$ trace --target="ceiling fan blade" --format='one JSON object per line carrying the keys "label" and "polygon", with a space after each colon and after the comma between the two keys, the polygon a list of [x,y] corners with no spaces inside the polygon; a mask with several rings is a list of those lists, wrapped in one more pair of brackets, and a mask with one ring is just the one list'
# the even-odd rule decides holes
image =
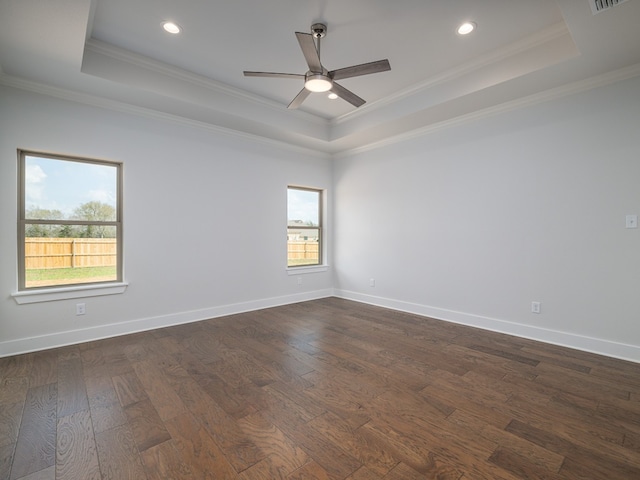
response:
{"label": "ceiling fan blade", "polygon": [[329,72],[329,76],[336,80],[371,74],[390,70],[391,68],[388,59],[378,61],[337,69]]}
{"label": "ceiling fan blade", "polygon": [[322,73],[323,70],[313,36],[312,34],[296,32],[296,36],[300,45],[303,54],[311,72],[318,73]]}
{"label": "ceiling fan blade", "polygon": [[262,72],[248,71],[244,71],[244,76],[251,77],[261,77],[284,78],[293,78],[297,79],[301,78],[304,79],[306,75],[300,74],[281,73],[269,72]]}
{"label": "ceiling fan blade", "polygon": [[338,95],[339,97],[355,106],[355,107],[359,107],[365,103],[365,100],[359,97],[352,92],[345,88],[335,82],[334,81],[332,87],[330,91]]}
{"label": "ceiling fan blade", "polygon": [[298,108],[311,92],[305,88],[303,88],[299,93],[291,102],[288,106],[287,108],[290,109],[294,109]]}

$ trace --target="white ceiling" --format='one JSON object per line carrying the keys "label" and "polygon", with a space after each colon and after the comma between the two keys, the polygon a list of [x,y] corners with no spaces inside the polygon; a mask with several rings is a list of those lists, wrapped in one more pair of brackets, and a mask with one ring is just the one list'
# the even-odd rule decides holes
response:
{"label": "white ceiling", "polygon": [[[165,116],[209,128],[215,128],[330,153],[338,153],[387,142],[474,115],[567,92],[640,74],[640,0],[631,0],[593,16],[588,0],[395,0],[269,0],[0,0],[0,82],[100,105]],[[327,23],[328,32],[321,49],[322,63],[330,70],[387,58],[392,71],[341,80],[341,84],[368,102],[357,109],[341,99],[329,100],[325,94],[312,94],[296,112],[285,107],[302,88],[301,80],[243,77],[243,70],[305,73],[307,68],[294,32],[308,32],[314,22]],[[163,20],[175,20],[184,30],[179,36],[168,35],[160,28]],[[465,38],[454,31],[465,19],[477,23],[477,30]]]}

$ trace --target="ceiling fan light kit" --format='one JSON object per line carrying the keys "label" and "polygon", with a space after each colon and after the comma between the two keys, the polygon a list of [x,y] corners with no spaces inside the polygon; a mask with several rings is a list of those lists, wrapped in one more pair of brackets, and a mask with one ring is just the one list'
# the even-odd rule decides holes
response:
{"label": "ceiling fan light kit", "polygon": [[308,90],[315,93],[320,92],[324,92],[328,91],[332,88],[333,84],[332,80],[327,76],[323,74],[315,74],[314,73],[305,75],[305,82],[304,87]]}
{"label": "ceiling fan light kit", "polygon": [[327,28],[325,24],[317,23],[311,26],[311,33],[295,33],[309,69],[305,74],[281,73],[269,72],[244,71],[244,76],[254,76],[263,77],[304,79],[304,85],[302,89],[287,107],[291,109],[298,108],[310,93],[329,92],[357,107],[363,105],[366,101],[334,81],[391,70],[390,64],[387,59],[330,71],[323,67],[320,60],[320,40],[326,36]]}

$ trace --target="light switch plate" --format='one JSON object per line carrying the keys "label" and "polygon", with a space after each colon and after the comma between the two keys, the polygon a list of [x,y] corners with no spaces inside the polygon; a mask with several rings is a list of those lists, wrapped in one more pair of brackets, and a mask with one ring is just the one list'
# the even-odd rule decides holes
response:
{"label": "light switch plate", "polygon": [[638,220],[637,215],[633,214],[631,215],[626,215],[626,228],[638,228]]}

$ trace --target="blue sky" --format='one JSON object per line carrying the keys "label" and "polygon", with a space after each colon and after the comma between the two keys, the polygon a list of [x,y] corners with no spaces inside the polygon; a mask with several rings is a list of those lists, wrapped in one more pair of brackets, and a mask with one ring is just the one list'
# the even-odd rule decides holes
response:
{"label": "blue sky", "polygon": [[319,193],[316,191],[311,191],[292,189],[288,189],[288,220],[301,220],[306,223],[310,221],[317,225],[319,224],[318,207],[318,203]]}
{"label": "blue sky", "polygon": [[99,201],[116,207],[117,189],[117,168],[112,166],[27,156],[25,167],[25,191],[26,209],[37,208],[52,210],[60,210],[66,217],[70,216],[77,207],[90,201]]}

